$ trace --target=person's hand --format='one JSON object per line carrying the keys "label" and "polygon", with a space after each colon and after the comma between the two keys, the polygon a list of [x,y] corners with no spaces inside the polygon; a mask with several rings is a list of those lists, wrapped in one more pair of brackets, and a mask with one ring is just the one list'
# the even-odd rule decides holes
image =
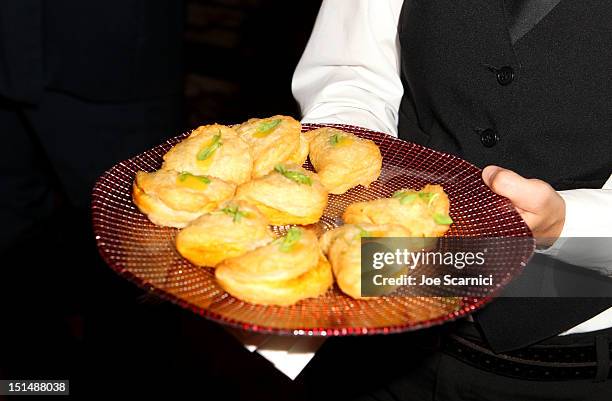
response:
{"label": "person's hand", "polygon": [[494,192],[509,199],[530,228],[539,246],[550,246],[561,235],[565,220],[565,203],[562,197],[546,182],[536,179],[527,179],[510,170],[495,166],[488,166],[483,170],[482,177],[486,185]]}

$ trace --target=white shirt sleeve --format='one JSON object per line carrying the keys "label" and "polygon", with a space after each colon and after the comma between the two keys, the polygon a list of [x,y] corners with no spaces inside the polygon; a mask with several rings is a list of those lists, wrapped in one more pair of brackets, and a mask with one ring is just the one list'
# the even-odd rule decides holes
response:
{"label": "white shirt sleeve", "polygon": [[[605,275],[612,276],[612,175],[601,190],[593,189],[579,189],[559,192],[566,204],[566,215],[565,224],[559,240],[545,252],[565,262],[583,266],[599,271]],[[563,335],[590,332],[611,327],[612,321],[612,308],[609,308],[601,313],[561,334]],[[580,241],[583,236],[589,239]]]}
{"label": "white shirt sleeve", "polygon": [[598,270],[603,274],[612,276],[612,175],[601,189],[578,189],[558,192],[566,203],[565,223],[559,239],[553,245],[542,253],[556,258],[565,262]]}
{"label": "white shirt sleeve", "polygon": [[338,123],[356,125],[397,136],[398,112],[403,90],[400,78],[399,48],[397,28],[403,0],[323,0],[311,37],[293,76],[292,89],[303,115],[303,122],[316,123]]}

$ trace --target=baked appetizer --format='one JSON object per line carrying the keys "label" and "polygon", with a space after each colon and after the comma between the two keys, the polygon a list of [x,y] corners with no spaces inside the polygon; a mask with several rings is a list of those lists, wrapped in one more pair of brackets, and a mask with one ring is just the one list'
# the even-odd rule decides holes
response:
{"label": "baked appetizer", "polygon": [[395,192],[391,198],[376,199],[372,201],[353,203],[347,207],[343,215],[344,223],[357,224],[369,223],[374,224],[399,224],[409,229],[414,237],[438,237],[444,235],[448,230],[452,222],[449,212],[450,205],[448,197],[440,185],[427,185],[419,191],[408,189]]}
{"label": "baked appetizer", "polygon": [[278,239],[267,245],[256,249],[236,258],[228,259],[216,267],[215,274],[222,288],[235,297],[244,301],[255,304],[287,306],[294,304],[303,299],[320,296],[326,292],[333,283],[333,277],[330,266],[320,250],[316,236],[312,232],[295,227],[289,230],[287,235]]}
{"label": "baked appetizer", "polygon": [[228,201],[212,212],[204,215],[193,221],[176,235],[176,248],[181,255],[195,265],[214,267],[226,259],[239,256],[246,252],[269,243],[275,238],[269,229],[267,219],[254,207],[244,202],[236,201]]}
{"label": "baked appetizer", "polygon": [[[304,151],[300,141],[301,135],[301,124],[293,118],[285,116],[278,115],[272,117],[261,119],[254,118],[234,127],[242,139],[250,145],[254,161],[253,174],[254,179],[263,176],[270,172],[277,164],[285,162],[290,159],[301,166],[307,157],[302,155]],[[299,161],[303,156],[303,161]]]}
{"label": "baked appetizer", "polygon": [[186,172],[178,172],[170,170],[159,170],[152,173],[140,171],[136,173],[136,177],[133,186],[133,200],[136,206],[156,225],[180,228],[185,227],[189,222],[214,209],[222,202],[232,197],[236,189],[235,185],[214,177],[203,175],[196,175]]}
{"label": "baked appetizer", "polygon": [[306,170],[296,165],[289,165],[279,164],[267,175],[241,185],[237,188],[235,199],[245,201],[255,206],[267,217],[271,224],[278,225],[298,224],[303,225],[315,223],[320,219],[327,204],[327,191],[320,181],[316,174]]}
{"label": "baked appetizer", "polygon": [[[362,299],[362,294],[361,237],[411,237],[411,231],[402,226],[393,224],[385,225],[376,225],[368,224],[356,225],[346,224],[333,230],[325,232],[320,239],[320,245],[322,250],[327,256],[332,268],[337,283],[341,291],[355,299]],[[398,287],[388,286],[368,287],[368,293],[375,296],[388,294]],[[408,270],[404,267],[398,274]]]}
{"label": "baked appetizer", "polygon": [[238,185],[247,181],[251,178],[253,161],[248,144],[242,140],[233,128],[217,124],[198,127],[192,132],[190,136],[175,146],[165,154],[163,168],[179,171],[184,171],[199,175],[206,175],[213,176]]}
{"label": "baked appetizer", "polygon": [[343,194],[351,188],[360,185],[367,187],[380,176],[382,165],[382,157],[378,146],[372,141],[360,138],[350,133],[333,128],[322,128],[310,131],[306,135],[310,138],[309,149],[309,157],[323,184],[331,194]]}
{"label": "baked appetizer", "polygon": [[293,164],[301,166],[305,163],[308,157],[309,149],[309,143],[307,137],[302,133],[300,133],[299,145],[298,146],[294,153],[290,155],[290,156],[286,161],[287,164]]}

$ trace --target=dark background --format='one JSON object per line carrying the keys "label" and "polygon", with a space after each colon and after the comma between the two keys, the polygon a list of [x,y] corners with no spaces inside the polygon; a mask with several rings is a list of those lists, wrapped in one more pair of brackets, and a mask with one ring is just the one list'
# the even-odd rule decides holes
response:
{"label": "dark background", "polygon": [[[38,225],[37,230],[3,256],[0,280],[0,379],[70,379],[71,395],[84,398],[161,395],[175,397],[192,393],[199,399],[296,400],[303,396],[306,386],[299,380],[293,383],[264,359],[247,351],[221,327],[178,307],[150,296],[118,276],[100,260],[94,245],[89,219],[65,207]],[[215,122],[237,123],[252,117],[285,114],[299,118],[299,112],[291,94],[291,76],[306,43],[320,4],[317,0],[293,2],[277,0],[190,0],[186,2],[184,42],[184,129]],[[168,132],[169,138],[181,132]]]}
{"label": "dark background", "polygon": [[320,0],[285,1],[279,0],[188,0],[187,4],[185,42],[185,87],[187,122],[188,126],[197,126],[205,122],[236,123],[252,117],[274,114],[287,114],[299,118],[299,110],[291,94],[291,77],[307,41],[320,5]]}

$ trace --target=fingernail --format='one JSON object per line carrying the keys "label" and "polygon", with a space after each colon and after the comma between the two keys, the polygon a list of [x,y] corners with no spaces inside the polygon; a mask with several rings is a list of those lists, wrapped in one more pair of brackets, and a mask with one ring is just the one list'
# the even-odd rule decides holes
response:
{"label": "fingernail", "polygon": [[503,169],[502,168],[494,165],[490,165],[486,167],[485,167],[482,172],[482,178],[484,182],[488,185],[495,174],[496,174]]}

